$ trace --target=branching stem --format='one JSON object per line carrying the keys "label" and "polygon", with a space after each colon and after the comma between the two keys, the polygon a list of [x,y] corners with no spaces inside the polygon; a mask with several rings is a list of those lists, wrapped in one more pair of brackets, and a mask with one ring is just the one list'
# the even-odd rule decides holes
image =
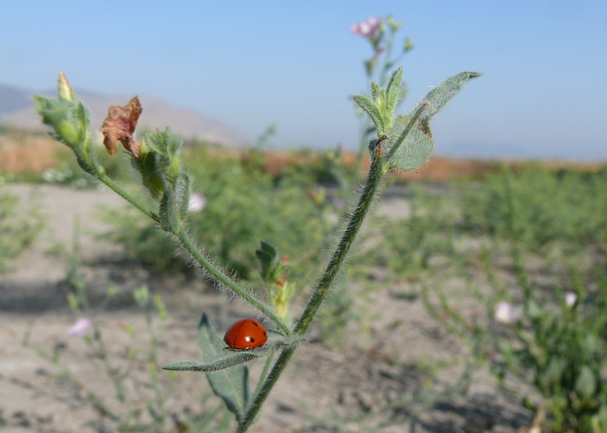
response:
{"label": "branching stem", "polygon": [[134,206],[156,222],[159,223],[160,221],[159,216],[155,213],[150,210],[138,200],[123,189],[110,178],[103,172],[99,173],[98,171],[97,178],[102,182],[119,195]]}
{"label": "branching stem", "polygon": [[[299,335],[304,335],[326,296],[358,233],[369,210],[379,186],[382,175],[382,158],[373,155],[370,169],[365,186],[349,222],[334,254],[317,284],[307,306],[295,327],[294,334]],[[284,370],[294,352],[294,348],[286,348],[281,353],[264,383],[245,415],[239,424],[237,433],[245,433],[255,419],[258,413],[274,385]]]}
{"label": "branching stem", "polygon": [[182,227],[174,232],[181,244],[201,266],[205,269],[218,281],[228,287],[247,302],[256,308],[262,313],[272,320],[281,330],[286,335],[290,335],[291,331],[285,323],[267,306],[255,298],[244,289],[234,282],[211,263],[200,252],[192,243]]}
{"label": "branching stem", "polygon": [[[229,288],[273,321],[281,330],[286,335],[290,335],[291,331],[287,325],[267,306],[256,299],[243,288],[238,285],[205,258],[192,243],[183,227],[179,226],[174,232],[180,243],[200,265],[210,273],[212,277]],[[160,224],[160,219],[158,215],[151,211],[138,200],[123,189],[105,174],[105,172],[96,167],[97,178],[146,215],[156,222]]]}

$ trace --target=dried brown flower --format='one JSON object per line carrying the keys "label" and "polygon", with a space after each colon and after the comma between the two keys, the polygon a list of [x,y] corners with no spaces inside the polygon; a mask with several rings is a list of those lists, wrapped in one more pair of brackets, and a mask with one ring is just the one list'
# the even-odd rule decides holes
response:
{"label": "dried brown flower", "polygon": [[140,154],[140,146],[135,140],[132,135],[136,127],[138,119],[142,111],[141,105],[137,96],[134,96],[126,106],[111,106],[108,110],[108,115],[100,129],[104,136],[104,144],[109,154],[112,155],[116,153],[118,149],[118,142],[121,142],[125,148],[138,158]]}

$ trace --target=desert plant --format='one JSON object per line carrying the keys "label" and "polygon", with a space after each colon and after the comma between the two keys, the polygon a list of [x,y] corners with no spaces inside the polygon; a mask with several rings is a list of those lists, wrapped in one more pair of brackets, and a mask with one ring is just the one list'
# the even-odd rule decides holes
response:
{"label": "desert plant", "polygon": [[[548,172],[523,173],[523,178],[527,180],[526,191],[513,174],[505,170],[499,176],[500,195],[480,195],[476,203],[482,205],[467,210],[468,214],[490,204],[481,202],[483,198],[490,203],[499,203],[496,216],[490,221],[498,221],[493,239],[484,243],[479,259],[455,261],[458,274],[465,277],[466,286],[488,313],[484,319],[460,312],[454,305],[454,300],[444,293],[440,285],[424,286],[424,298],[427,309],[449,331],[459,336],[473,348],[472,356],[488,363],[490,369],[505,387],[508,376],[515,376],[522,382],[529,384],[542,399],[533,401],[528,392],[509,389],[521,398],[521,403],[539,413],[547,412],[546,426],[552,431],[579,432],[603,432],[607,427],[607,390],[604,385],[603,373],[607,367],[607,336],[604,310],[607,305],[607,282],[604,253],[597,254],[589,247],[573,256],[566,248],[557,257],[533,256],[533,241],[539,239],[537,232],[550,231],[533,218],[534,211],[520,203],[526,196],[535,198],[524,203],[540,207],[542,201],[550,202],[554,196],[544,196],[547,186],[561,181]],[[549,286],[538,284],[528,268],[531,257],[542,262],[542,274],[560,282]],[[578,204],[593,196],[581,193],[579,175],[571,175],[561,186],[564,191],[578,190]],[[473,282],[471,275],[479,270],[466,268],[477,263],[489,286],[488,292]],[[500,274],[505,250],[509,255],[507,266],[515,276],[515,284],[508,284]],[[543,214],[544,226],[559,218],[560,209],[553,209],[550,215]],[[577,244],[565,231],[550,240]],[[588,214],[588,208],[581,206],[578,210],[571,208],[563,212]],[[489,179],[488,190],[493,191],[495,179]],[[586,260],[580,262],[579,255],[586,255]],[[431,301],[432,291],[438,301]]]}
{"label": "desert plant", "polygon": [[35,198],[32,199],[28,209],[23,209],[21,205],[18,197],[8,192],[0,184],[0,233],[3,233],[0,237],[0,272],[7,270],[9,261],[15,258],[32,245],[38,235],[44,226],[43,218],[39,211],[35,207]]}
{"label": "desert plant", "polygon": [[526,165],[516,172],[504,166],[498,173],[490,174],[484,182],[464,183],[460,189],[464,219],[462,228],[495,235],[508,240],[512,235],[511,229],[516,230],[518,241],[526,248],[537,252],[546,246],[558,242],[565,246],[577,249],[590,243],[604,242],[607,237],[607,223],[604,216],[607,211],[607,199],[603,192],[607,186],[607,173],[603,171],[595,173],[563,172],[559,173],[534,165]]}
{"label": "desert plant", "polygon": [[409,217],[396,223],[384,222],[385,225],[390,225],[390,236],[386,236],[383,242],[376,247],[375,259],[387,262],[388,267],[392,270],[401,278],[413,280],[418,280],[429,267],[431,258],[443,255],[449,260],[454,252],[454,234],[457,216],[451,208],[449,200],[442,196],[433,195],[426,192],[423,186],[416,186],[409,202],[411,211]]}
{"label": "desert plant", "polygon": [[[275,328],[266,344],[251,350],[224,350],[225,344],[204,316],[200,323],[199,342],[203,350],[204,363],[189,361],[177,362],[164,368],[168,370],[205,371],[214,390],[223,400],[236,417],[239,432],[247,431],[259,414],[261,407],[295,351],[305,340],[306,333],[340,271],[345,260],[378,191],[383,175],[391,169],[411,170],[420,166],[429,158],[434,148],[430,131],[430,120],[471,79],[481,75],[473,72],[462,72],[450,78],[435,88],[407,115],[395,117],[395,111],[401,94],[402,72],[401,67],[393,72],[385,89],[373,82],[371,98],[357,95],[354,100],[369,114],[377,129],[377,138],[370,141],[368,148],[371,159],[371,166],[358,202],[326,267],[318,279],[301,315],[291,324],[288,314],[279,314],[278,300],[283,303],[291,301],[279,296],[269,296],[266,302],[259,299],[239,283],[226,274],[203,249],[195,245],[187,225],[190,202],[190,177],[185,172],[180,156],[181,139],[168,129],[144,136],[140,143],[132,136],[142,109],[136,96],[125,106],[111,106],[102,129],[105,146],[110,154],[115,154],[121,142],[132,164],[141,175],[142,185],[151,199],[144,200],[129,193],[108,176],[92,145],[87,110],[76,98],[64,75],[59,75],[58,100],[36,97],[34,103],[44,122],[53,128],[55,138],[72,149],[82,169],[112,189],[157,224],[169,236],[191,255],[192,259],[220,289],[228,291],[249,304],[272,323]],[[266,366],[255,390],[251,393],[248,384],[248,371],[244,363],[252,359],[266,357]],[[269,247],[264,260],[271,264],[276,258]],[[280,352],[274,363],[273,352]]]}
{"label": "desert plant", "polygon": [[[143,315],[145,323],[145,331],[142,336],[130,322],[122,321],[118,323],[131,340],[125,354],[118,355],[109,349],[107,336],[104,336],[104,327],[97,319],[106,309],[118,292],[118,287],[112,285],[108,287],[102,299],[96,305],[92,304],[86,276],[82,268],[79,240],[79,223],[76,219],[72,251],[69,255],[66,276],[60,284],[65,288],[70,309],[76,320],[66,331],[70,337],[81,339],[86,346],[88,359],[97,369],[105,374],[112,385],[116,400],[120,403],[119,408],[107,402],[95,388],[85,385],[86,381],[81,377],[81,373],[57,346],[50,351],[31,342],[31,329],[24,335],[23,345],[31,349],[57,369],[57,377],[65,378],[84,391],[84,397],[97,410],[101,417],[112,422],[116,427],[116,431],[149,432],[165,432],[168,428],[198,432],[211,431],[228,431],[231,426],[225,410],[219,406],[205,413],[192,416],[185,414],[178,415],[169,410],[168,402],[178,390],[174,374],[163,374],[158,359],[159,347],[168,313],[160,294],[152,295],[145,285],[133,290],[133,299]],[[145,370],[147,375],[132,375],[138,369]],[[208,391],[202,395],[208,398]]]}
{"label": "desert plant", "polygon": [[[315,202],[309,199],[306,189],[310,184],[293,180],[289,175],[277,180],[263,170],[263,165],[252,162],[248,155],[217,158],[212,156],[208,145],[200,144],[188,150],[184,166],[192,180],[195,191],[204,197],[204,207],[198,210],[192,208],[189,215],[189,229],[193,237],[203,243],[210,254],[217,258],[219,264],[244,279],[256,279],[257,262],[254,253],[260,239],[274,238],[276,246],[300,269],[309,268],[316,255],[316,251],[326,227],[324,215],[318,212]],[[175,254],[175,244],[154,226],[152,221],[142,220],[127,210],[107,209],[100,214],[101,219],[113,226],[102,238],[122,245],[127,256],[144,264],[159,272],[184,269],[188,265],[186,257]],[[249,218],[241,218],[244,213]]]}

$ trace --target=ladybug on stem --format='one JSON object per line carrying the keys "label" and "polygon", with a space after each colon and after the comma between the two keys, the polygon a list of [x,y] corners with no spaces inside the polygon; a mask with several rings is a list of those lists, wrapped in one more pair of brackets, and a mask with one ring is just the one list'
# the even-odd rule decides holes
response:
{"label": "ladybug on stem", "polygon": [[224,337],[224,341],[231,349],[247,350],[264,345],[268,339],[268,334],[266,328],[259,322],[253,319],[245,319],[235,322],[226,333]]}

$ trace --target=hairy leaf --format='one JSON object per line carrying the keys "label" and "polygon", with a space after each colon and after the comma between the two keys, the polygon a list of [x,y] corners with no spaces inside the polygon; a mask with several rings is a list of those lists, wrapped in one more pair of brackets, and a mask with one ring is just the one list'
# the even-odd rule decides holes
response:
{"label": "hairy leaf", "polygon": [[[248,378],[248,368],[242,364],[232,368],[219,371],[213,371],[207,372],[207,378],[215,394],[223,399],[228,409],[240,420],[244,414],[249,399]],[[203,314],[199,325],[199,344],[203,352],[203,359],[208,362],[215,359],[224,352],[225,344],[210,323],[206,314]]]}
{"label": "hairy leaf", "polygon": [[[399,168],[406,171],[416,169],[426,162],[431,155],[434,149],[429,121],[451,98],[457,94],[470,79],[483,75],[475,72],[462,72],[447,79],[426,95],[418,107],[405,116],[399,116],[394,123],[394,126],[387,135],[392,146],[397,146],[390,159],[386,164],[387,168]],[[416,114],[420,116],[414,125],[408,125]],[[403,140],[403,134],[409,127],[410,130]],[[393,78],[397,78],[394,73]]]}
{"label": "hairy leaf", "polygon": [[381,114],[378,108],[371,99],[363,95],[357,95],[353,97],[353,98],[358,105],[369,114],[377,128],[380,134],[384,132],[384,122],[382,118]]}

